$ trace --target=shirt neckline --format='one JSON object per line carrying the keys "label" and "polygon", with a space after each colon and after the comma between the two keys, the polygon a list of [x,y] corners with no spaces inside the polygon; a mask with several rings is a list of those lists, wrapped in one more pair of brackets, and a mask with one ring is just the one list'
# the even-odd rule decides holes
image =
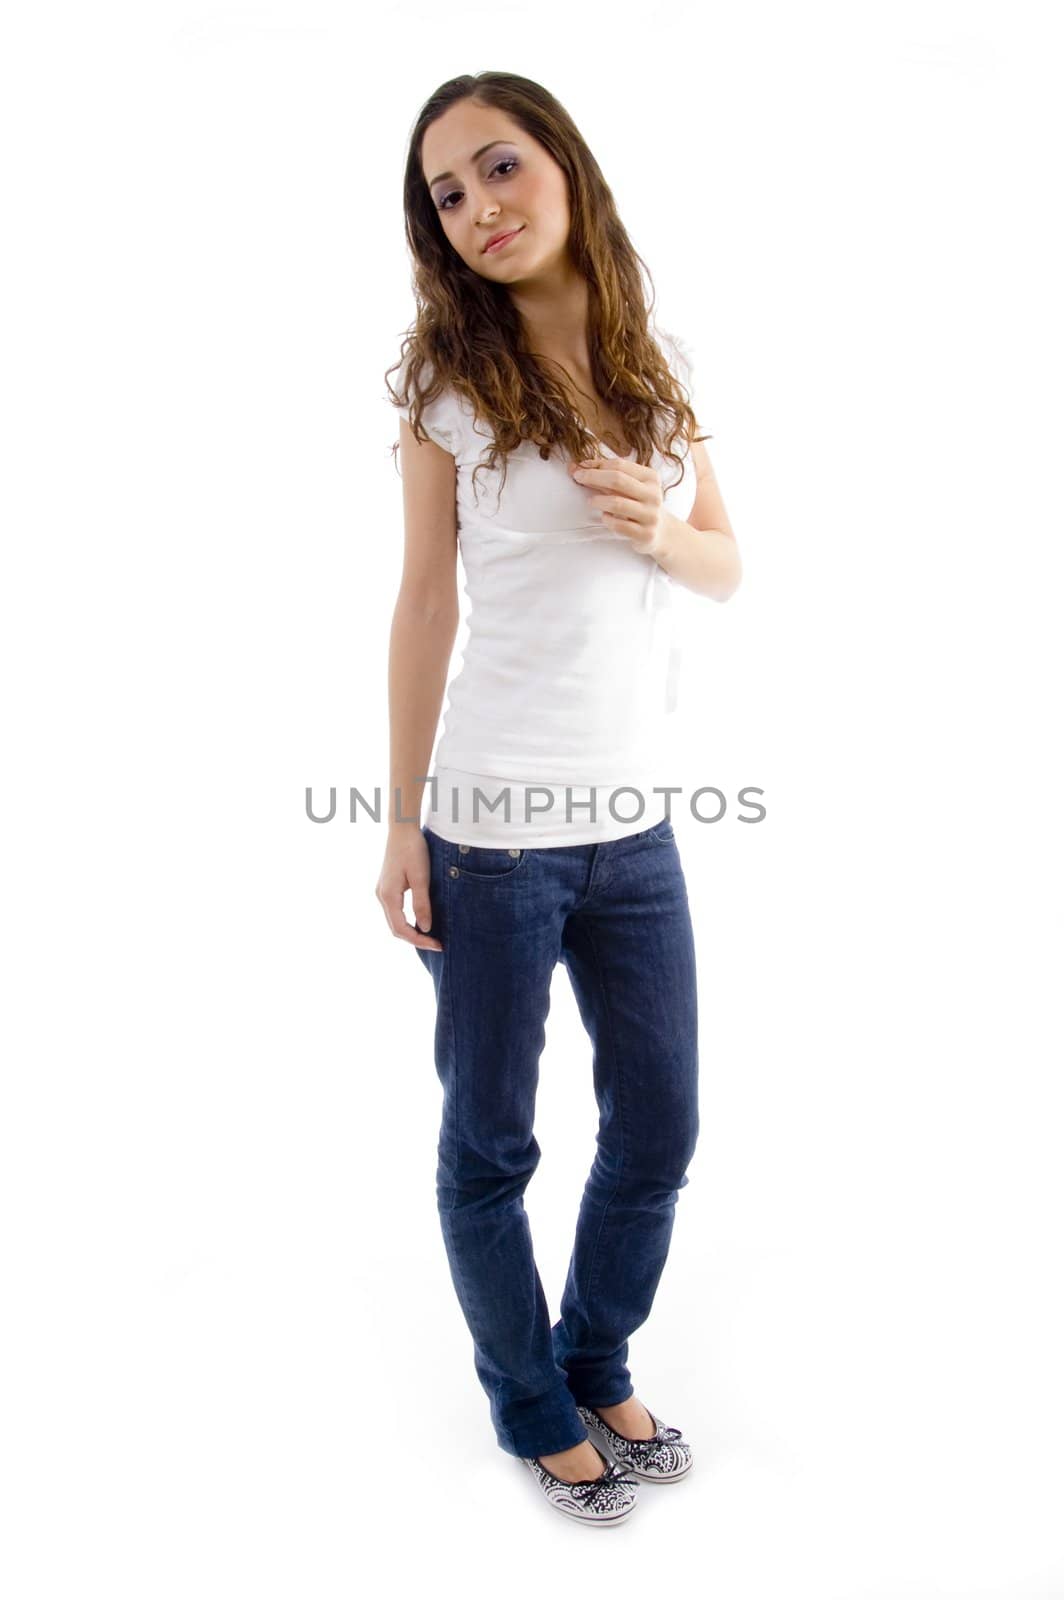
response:
{"label": "shirt neckline", "polygon": [[592,435],[598,445],[612,457],[619,460],[631,460],[635,453],[632,449],[624,457],[615,451],[602,439],[598,436]]}

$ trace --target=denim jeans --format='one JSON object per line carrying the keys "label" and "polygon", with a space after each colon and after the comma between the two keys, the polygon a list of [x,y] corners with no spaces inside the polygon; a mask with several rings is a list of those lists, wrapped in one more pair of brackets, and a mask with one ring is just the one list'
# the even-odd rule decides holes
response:
{"label": "denim jeans", "polygon": [[[664,821],[625,838],[592,844],[512,849],[453,843],[422,826],[430,854],[431,932],[443,951],[417,950],[433,981],[436,996],[435,1065],[444,1091],[435,1188],[452,1281],[473,1340],[475,1370],[488,1398],[498,1445],[513,1456],[552,1455],[589,1436],[575,1406],[611,1407],[634,1394],[627,1361],[629,1335],[647,1319],[667,1256],[678,1191],[685,1186],[699,1126],[696,966],[686,884],[671,823]],[[594,1088],[599,1111],[596,1154],[583,1192],[558,1322],[551,1325],[522,1196],[542,1153],[532,1131],[552,972],[559,960],[565,965],[592,1048]]]}

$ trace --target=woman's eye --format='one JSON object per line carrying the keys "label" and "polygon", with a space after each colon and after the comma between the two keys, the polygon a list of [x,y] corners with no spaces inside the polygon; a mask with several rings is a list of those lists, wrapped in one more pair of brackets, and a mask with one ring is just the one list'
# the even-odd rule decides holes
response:
{"label": "woman's eye", "polygon": [[[490,169],[489,176],[497,171],[502,167],[507,167],[511,169],[519,164],[516,158],[503,158]],[[453,209],[453,206],[448,206],[447,202],[456,195],[460,195],[462,191],[451,191],[440,200],[439,210]],[[503,176],[509,176],[508,172]]]}

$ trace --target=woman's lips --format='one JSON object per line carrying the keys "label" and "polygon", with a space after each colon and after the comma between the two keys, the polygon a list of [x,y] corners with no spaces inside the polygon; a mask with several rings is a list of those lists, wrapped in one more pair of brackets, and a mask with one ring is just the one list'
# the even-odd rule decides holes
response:
{"label": "woman's lips", "polygon": [[503,248],[524,229],[522,224],[522,228],[511,231],[486,247],[484,253],[494,253]]}

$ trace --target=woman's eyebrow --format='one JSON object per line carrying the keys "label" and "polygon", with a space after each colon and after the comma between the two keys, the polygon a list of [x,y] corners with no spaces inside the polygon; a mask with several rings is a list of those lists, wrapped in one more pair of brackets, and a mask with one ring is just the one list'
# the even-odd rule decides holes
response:
{"label": "woman's eyebrow", "polygon": [[[488,150],[497,144],[511,142],[503,139],[496,139],[476,150],[471,158],[472,161],[476,161]],[[429,187],[433,187],[436,183],[446,179],[452,179],[457,176],[451,171],[446,171],[433,178],[429,183]]]}

